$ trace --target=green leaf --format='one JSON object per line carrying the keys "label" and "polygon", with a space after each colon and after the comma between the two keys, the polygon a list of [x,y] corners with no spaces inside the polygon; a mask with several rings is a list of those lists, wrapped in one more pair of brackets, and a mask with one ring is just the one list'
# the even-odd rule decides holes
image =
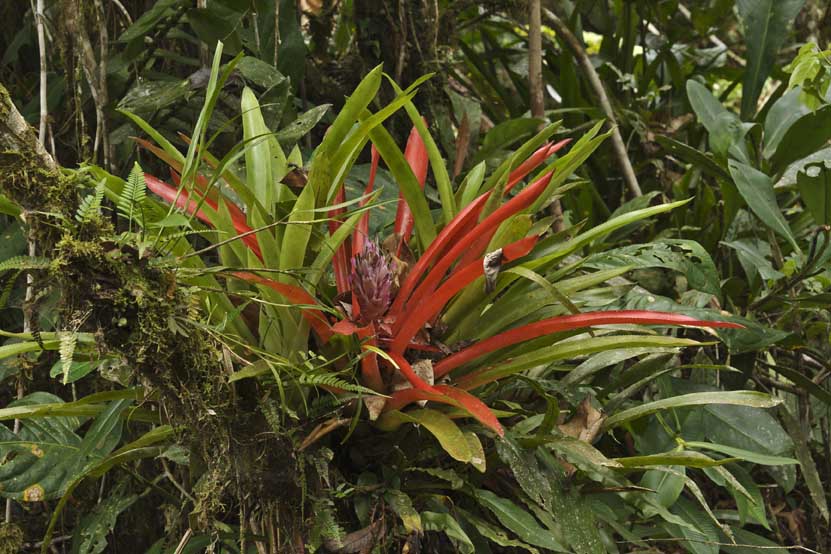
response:
{"label": "green leaf", "polygon": [[[709,442],[764,454],[780,455],[791,452],[794,443],[773,415],[760,407],[750,407],[746,405],[716,404],[703,405],[700,416],[700,431],[691,436],[687,434],[689,423],[682,428],[682,436],[699,441],[703,434]],[[700,394],[704,391],[718,392],[711,387],[673,378],[671,382],[673,391],[684,393],[695,393]]]}
{"label": "green leaf", "polygon": [[[773,104],[767,114],[764,125],[764,147],[762,154],[767,160],[774,156],[780,146],[785,135],[794,123],[802,117],[810,112],[809,108],[800,100],[801,91],[797,88],[787,92]],[[786,143],[783,148],[791,149],[795,145]]]}
{"label": "green leaf", "polygon": [[534,501],[547,510],[551,512],[551,497],[552,493],[549,481],[539,466],[533,450],[526,450],[519,446],[510,436],[506,435],[502,440],[497,442],[496,447],[499,456],[512,472],[523,491]]}
{"label": "green leaf", "polygon": [[421,425],[436,437],[442,447],[452,458],[465,463],[471,462],[473,455],[464,434],[450,418],[441,412],[425,408],[406,412],[392,411],[384,413],[376,422],[377,427],[386,431],[397,429],[402,423],[409,422]]}
{"label": "green leaf", "polygon": [[831,164],[827,161],[806,164],[797,174],[797,185],[802,198],[803,204],[808,210],[818,225],[831,225]]}
{"label": "green leaf", "polygon": [[100,361],[71,361],[66,369],[64,363],[60,360],[52,366],[50,373],[50,377],[56,377],[61,376],[64,384],[73,383],[98,369]]}
{"label": "green leaf", "polygon": [[458,507],[456,509],[463,517],[465,522],[475,528],[478,533],[488,540],[500,546],[518,548],[522,549],[532,554],[539,554],[539,550],[524,542],[514,539],[509,538],[503,529],[496,525],[494,525],[475,515]]}
{"label": "green leaf", "polygon": [[811,155],[825,146],[831,137],[831,105],[825,105],[798,118],[788,129],[784,135],[779,146],[771,159],[772,171],[777,173],[783,170],[790,164]]}
{"label": "green leaf", "polygon": [[787,407],[783,406],[779,412],[781,418],[788,433],[794,441],[796,457],[799,461],[801,471],[813,502],[827,523],[830,517],[828,504],[826,496],[826,489],[820,476],[815,462],[812,456],[811,449],[808,443],[808,438],[803,430],[803,424],[791,414]]}
{"label": "green leaf", "polygon": [[786,239],[797,253],[801,251],[777,203],[772,180],[766,175],[750,166],[731,159],[728,164],[729,170],[740,193],[750,208],[761,221],[775,232]]}
{"label": "green leaf", "polygon": [[21,210],[19,206],[11,201],[10,199],[1,193],[0,194],[0,214],[10,215],[8,216],[16,217],[20,214]]}
{"label": "green leaf", "polygon": [[712,156],[698,150],[684,143],[663,135],[659,135],[655,137],[656,142],[660,145],[668,152],[686,162],[691,164],[705,172],[713,177],[724,179],[729,179],[730,177],[726,170],[713,159]]}
{"label": "green leaf", "polygon": [[566,551],[553,537],[551,532],[541,527],[535,518],[526,511],[507,499],[500,497],[488,490],[478,489],[475,493],[476,498],[481,505],[490,510],[503,526],[515,534],[523,541],[534,546],[561,552]]}
{"label": "green leaf", "polygon": [[475,554],[475,549],[471,540],[458,523],[450,514],[427,511],[425,511],[420,514],[425,530],[432,531],[444,532],[461,554]]}
{"label": "green leaf", "polygon": [[613,459],[623,467],[628,468],[640,468],[652,466],[662,466],[666,465],[699,468],[703,468],[721,465],[728,463],[735,462],[737,458],[729,458],[717,460],[698,452],[690,451],[673,451],[660,454],[627,457]]}
{"label": "green leaf", "polygon": [[241,106],[243,133],[243,138],[246,144],[245,149],[245,162],[248,188],[253,192],[254,196],[267,211],[273,209],[276,198],[275,169],[272,157],[272,150],[268,140],[271,132],[266,126],[259,104],[252,90],[247,87],[243,89],[241,97]]}
{"label": "green leaf", "polygon": [[84,516],[75,530],[73,541],[72,554],[99,554],[105,551],[108,545],[107,536],[112,532],[121,513],[134,504],[139,497],[135,494],[125,495],[123,486],[119,486],[101,502],[94,507],[92,511]]}
{"label": "green leaf", "polygon": [[742,84],[742,116],[746,119],[753,118],[756,112],[756,105],[764,84],[773,66],[777,53],[786,40],[789,26],[804,4],[805,0],[737,0],[736,7],[743,27],[747,49],[747,66]]}
{"label": "green leaf", "polygon": [[619,247],[592,256],[584,263],[584,267],[603,269],[626,267],[633,268],[663,268],[675,271],[686,277],[691,288],[719,297],[721,293],[718,271],[709,253],[697,242],[690,240],[664,238],[655,240],[645,244]]}
{"label": "green leaf", "polygon": [[275,136],[279,142],[290,145],[293,144],[312,130],[322,118],[330,108],[330,104],[323,104],[310,109],[300,116],[294,121],[287,126],[279,130]]}
{"label": "green leaf", "polygon": [[736,115],[724,108],[717,98],[705,87],[697,81],[691,79],[687,81],[686,88],[689,101],[699,121],[708,130],[710,147],[719,159],[726,158],[728,154],[749,164],[749,157],[746,144],[743,139],[747,129]]}
{"label": "green leaf", "polygon": [[407,533],[418,532],[422,532],[422,520],[418,512],[413,506],[411,498],[406,494],[399,490],[389,490],[385,493],[384,497],[390,507],[401,519]]}
{"label": "green leaf", "polygon": [[604,429],[609,429],[662,410],[712,404],[723,404],[763,408],[770,408],[781,404],[781,400],[775,399],[769,395],[753,391],[718,391],[712,392],[691,393],[650,402],[623,411],[608,417],[604,423]]}
{"label": "green leaf", "polygon": [[686,539],[685,548],[694,554],[718,554],[719,546],[715,543],[719,542],[719,529],[700,508],[684,497],[680,497],[672,508],[672,512],[692,525],[695,530],[685,526],[667,525],[678,535]]}
{"label": "green leaf", "polygon": [[746,450],[725,445],[706,442],[694,441],[685,441],[685,446],[689,448],[693,448],[710,450],[736,458],[754,463],[754,464],[772,466],[796,464],[797,460],[790,458],[759,453]]}
{"label": "green leaf", "polygon": [[[126,399],[113,402],[100,413],[82,440],[75,431],[80,425],[79,418],[58,416],[23,420],[19,433],[15,434],[5,426],[0,426],[0,457],[4,462],[0,467],[0,496],[28,502],[58,498],[66,491],[70,483],[78,477],[86,467],[107,455],[115,446],[121,435],[122,421],[121,414],[133,400]],[[44,404],[62,403],[59,398],[44,392],[36,392],[10,404],[11,408]]]}
{"label": "green leaf", "polygon": [[775,542],[746,530],[738,528],[731,528],[737,543],[737,546],[726,545],[721,547],[726,554],[790,554],[791,550],[780,546]]}

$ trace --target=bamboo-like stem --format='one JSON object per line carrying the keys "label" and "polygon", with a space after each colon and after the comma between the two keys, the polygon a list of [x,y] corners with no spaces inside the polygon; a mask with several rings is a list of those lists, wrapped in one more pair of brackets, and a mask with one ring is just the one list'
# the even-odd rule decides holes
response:
{"label": "bamboo-like stem", "polygon": [[642,196],[642,192],[627,153],[626,147],[618,127],[612,106],[602,82],[597,74],[585,49],[568,27],[556,14],[543,7],[542,11],[548,21],[574,55],[598,98],[603,111],[606,116],[612,132],[612,147],[623,175],[624,180],[630,193],[634,197]]}

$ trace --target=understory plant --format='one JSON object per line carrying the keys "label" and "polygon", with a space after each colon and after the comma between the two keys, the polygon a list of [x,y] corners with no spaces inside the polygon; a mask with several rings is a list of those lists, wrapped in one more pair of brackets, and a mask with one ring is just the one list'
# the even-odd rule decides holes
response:
{"label": "understory plant", "polygon": [[[676,239],[612,249],[604,240],[687,203],[629,203],[602,224],[553,232],[549,205],[568,191],[585,185],[576,172],[604,139],[600,122],[577,136],[555,122],[501,159],[484,159],[455,184],[412,99],[423,79],[402,90],[390,80],[395,100],[378,108],[373,102],[384,81],[380,66],[369,73],[348,99],[306,164],[297,146],[287,154],[266,125],[254,91],[243,89],[240,108],[241,143],[221,157],[214,156],[208,123],[220,92],[240,57],[222,66],[219,43],[199,120],[189,136],[181,136],[186,153],[136,114],[124,113],[148,139],[136,138],[139,148],[170,168],[170,183],[135,166],[126,181],[92,165],[74,174],[83,195],[73,213],[53,216],[62,233],[52,256],[7,259],[0,270],[64,272],[62,317],[53,330],[5,334],[17,341],[0,347],[0,357],[59,351],[51,375],[77,390],[98,379],[113,383],[107,392],[91,392],[71,402],[37,392],[0,411],[3,418],[24,420],[18,436],[3,427],[12,462],[0,466],[3,495],[25,501],[56,500],[43,550],[73,497],[107,473],[116,483],[92,513],[76,512],[79,552],[93,535],[99,546],[117,518],[147,495],[161,494],[174,521],[150,552],[195,552],[210,545],[237,552],[284,551],[355,552],[620,552],[619,542],[642,546],[678,539],[692,553],[771,545],[747,527],[769,525],[758,486],[759,465],[779,469],[792,464],[790,439],[767,411],[779,400],[754,390],[721,390],[720,375],[735,373],[730,349],[759,326],[714,308],[670,303],[671,310],[619,309],[618,305],[647,294],[632,280],[632,248],[661,249],[663,266],[685,275],[691,294],[720,296],[709,255],[692,241]],[[403,108],[414,128],[403,152],[382,125]],[[712,507],[708,491],[715,486],[730,491],[731,505]],[[742,440],[763,427],[767,444]],[[71,282],[92,268],[93,283]],[[733,436],[718,427],[728,421],[739,431]],[[697,424],[696,436],[681,433]]]}

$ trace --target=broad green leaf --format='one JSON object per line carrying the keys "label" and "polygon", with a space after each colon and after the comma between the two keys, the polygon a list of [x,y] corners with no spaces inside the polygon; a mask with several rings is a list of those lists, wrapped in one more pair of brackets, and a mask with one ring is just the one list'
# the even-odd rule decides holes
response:
{"label": "broad green leaf", "polygon": [[376,422],[376,426],[382,430],[389,431],[396,429],[406,422],[414,423],[423,427],[436,437],[442,447],[452,458],[465,463],[471,462],[473,455],[464,434],[450,418],[441,412],[425,408],[405,412],[395,411],[385,412]]}
{"label": "broad green leaf", "polygon": [[481,505],[490,510],[503,526],[515,534],[523,541],[534,546],[560,552],[566,551],[554,538],[551,533],[542,527],[532,515],[511,501],[501,497],[488,490],[478,489],[475,493],[476,498]]}
{"label": "broad green leaf", "polygon": [[769,243],[756,239],[749,238],[745,239],[739,239],[732,241],[722,241],[722,244],[731,248],[735,251],[740,263],[752,287],[757,281],[757,275],[765,280],[777,280],[783,278],[784,274],[773,267],[772,263],[767,257],[770,253],[770,247]]}
{"label": "broad green leaf", "polygon": [[789,242],[795,251],[801,252],[792,232],[779,207],[777,202],[772,180],[765,174],[747,165],[731,159],[728,164],[730,172],[739,192],[755,215],[766,225]]}
{"label": "broad green leaf", "polygon": [[721,547],[726,554],[790,554],[791,550],[780,546],[775,542],[746,530],[738,528],[731,528],[738,545],[734,546],[728,544]]}
{"label": "broad green leaf", "polygon": [[[831,225],[831,164],[827,161],[810,163],[802,168],[797,175],[797,186],[802,197],[803,203],[818,225]],[[831,127],[831,121],[828,126]]]}
{"label": "broad green leaf", "polygon": [[682,466],[673,466],[674,473],[652,470],[646,471],[640,481],[641,486],[654,490],[653,496],[656,503],[665,508],[669,508],[673,506],[683,491],[685,484],[686,469]]}
{"label": "broad green leaf", "polygon": [[0,214],[8,215],[13,217],[17,217],[20,213],[20,208],[3,194],[0,194]]}
{"label": "broad green leaf", "polygon": [[290,146],[307,134],[313,129],[330,108],[330,104],[324,104],[310,109],[300,116],[290,124],[282,128],[275,134],[275,138],[281,143]]}
{"label": "broad green leaf", "polygon": [[305,187],[298,198],[289,217],[288,223],[283,234],[283,240],[280,255],[280,269],[284,271],[300,270],[305,267],[304,261],[313,226],[315,202],[314,191],[309,187]]}
{"label": "broad green leaf", "polygon": [[755,116],[757,102],[765,82],[772,68],[778,52],[786,40],[790,25],[804,4],[805,0],[737,0],[736,8],[742,23],[747,49],[747,66],[742,84],[742,117],[749,120]]}
{"label": "broad green leaf", "polygon": [[384,496],[389,506],[401,519],[405,529],[408,533],[417,532],[422,532],[422,520],[418,512],[413,506],[411,498],[406,494],[399,490],[388,490]]}
{"label": "broad green leaf", "polygon": [[683,161],[691,164],[713,177],[728,180],[730,179],[729,173],[713,159],[712,154],[709,155],[694,148],[684,143],[662,135],[658,135],[655,139],[657,143],[663,147],[668,152],[679,158]]}
{"label": "broad green leaf", "polygon": [[55,378],[61,376],[64,384],[72,383],[97,370],[101,362],[100,360],[92,361],[72,361],[69,365],[68,373],[65,377],[63,364],[60,360],[52,366],[50,373],[50,377]]}
{"label": "broad green leaf", "polygon": [[719,546],[715,543],[719,542],[719,527],[697,506],[692,502],[681,496],[673,507],[672,505],[671,511],[691,524],[696,530],[683,526],[671,526],[675,532],[687,540],[685,548],[694,554],[718,554]]}
{"label": "broad green leaf", "polygon": [[276,200],[275,192],[276,186],[272,156],[272,151],[269,141],[271,131],[266,127],[260,107],[255,95],[251,89],[247,87],[242,92],[240,107],[242,116],[243,138],[246,144],[245,149],[245,162],[248,188],[254,196],[267,211],[271,210]]}
{"label": "broad green leaf", "polygon": [[737,115],[727,110],[709,90],[697,81],[691,79],[686,82],[687,95],[691,105],[700,123],[708,130],[710,147],[716,155],[718,159],[722,160],[729,154],[745,163],[749,163],[749,157],[746,144],[743,140],[747,130]]}
{"label": "broad green leaf", "polygon": [[[86,467],[107,455],[115,446],[121,435],[122,419],[121,414],[132,401],[128,400],[117,400],[100,413],[82,439],[75,432],[81,421],[74,417],[62,417],[58,416],[23,420],[19,433],[15,434],[5,426],[0,426],[0,456],[4,461],[0,467],[0,496],[27,502],[42,501],[59,497],[66,491],[70,483],[78,477]],[[10,407],[60,403],[60,399],[44,392],[37,392],[12,403]]]}
{"label": "broad green leaf", "polygon": [[[794,123],[803,116],[810,113],[810,109],[800,100],[801,92],[798,88],[787,92],[773,104],[767,114],[764,124],[764,143],[763,156],[767,159],[772,158],[780,146],[785,135]],[[784,148],[792,148],[793,144],[786,144]]]}
{"label": "broad green leaf", "polygon": [[436,531],[445,533],[454,545],[459,553],[464,554],[474,554],[475,550],[474,546],[469,537],[464,531],[456,520],[448,513],[441,513],[429,511],[425,511],[420,514],[425,531]]}
{"label": "broad green leaf", "polygon": [[522,265],[530,269],[535,270],[562,258],[597,239],[602,238],[613,231],[635,222],[666,212],[687,204],[689,200],[676,201],[626,213],[594,227],[563,243],[549,244],[547,240],[542,242],[535,251],[536,257]]}
{"label": "broad green leaf", "polygon": [[825,105],[800,117],[788,128],[771,160],[772,171],[779,172],[783,170],[790,164],[811,155],[825,146],[831,137],[831,105]]}
{"label": "broad green leaf", "polygon": [[763,408],[770,408],[781,404],[781,400],[775,399],[769,395],[753,391],[718,391],[712,392],[691,393],[650,402],[628,409],[610,416],[604,423],[604,428],[609,429],[662,410],[712,404],[723,404]]}
{"label": "broad green leaf", "polygon": [[496,449],[500,458],[510,469],[521,488],[530,498],[547,510],[551,512],[551,497],[552,493],[549,481],[536,460],[533,449],[529,450],[524,449],[516,443],[512,437],[506,435],[502,440],[497,442]]}
{"label": "broad green leaf", "polygon": [[463,516],[463,521],[474,527],[478,533],[488,540],[500,546],[518,548],[523,550],[532,554],[539,554],[539,550],[528,544],[519,540],[509,538],[504,529],[496,525],[491,524],[480,517],[462,509],[457,507],[456,510]]}
{"label": "broad green leaf", "polygon": [[73,537],[72,554],[99,554],[105,551],[108,545],[107,537],[114,530],[117,520],[121,514],[138,500],[139,496],[135,494],[125,494],[123,486],[117,486],[106,498],[94,507],[92,511],[84,516],[76,528]]}
{"label": "broad green leaf", "polygon": [[[760,408],[765,406],[751,407],[744,405],[731,405],[714,403],[705,405],[700,409],[700,424],[707,441],[713,443],[765,454],[782,455],[790,452],[794,446],[792,440],[772,414]],[[672,390],[682,393],[695,393],[700,394],[706,391],[718,393],[711,387],[673,378],[671,380]],[[685,426],[682,430],[682,435],[688,437]],[[702,440],[698,437],[688,436],[692,440]]]}
{"label": "broad green leaf", "polygon": [[584,263],[584,267],[599,269],[607,269],[619,267],[642,268],[665,268],[678,272],[686,278],[690,287],[719,297],[721,293],[718,271],[709,253],[697,242],[690,240],[664,238],[655,240],[645,244],[619,247],[592,256]]}

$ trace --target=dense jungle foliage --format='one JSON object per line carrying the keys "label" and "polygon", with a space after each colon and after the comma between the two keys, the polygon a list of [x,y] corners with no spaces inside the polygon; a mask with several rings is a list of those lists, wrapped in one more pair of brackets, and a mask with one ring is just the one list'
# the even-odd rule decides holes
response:
{"label": "dense jungle foliage", "polygon": [[613,553],[771,554],[831,552],[828,502],[831,479],[831,90],[831,2],[817,0],[23,0],[0,2],[0,490],[5,509],[0,526],[0,552],[157,554],[396,553]]}

